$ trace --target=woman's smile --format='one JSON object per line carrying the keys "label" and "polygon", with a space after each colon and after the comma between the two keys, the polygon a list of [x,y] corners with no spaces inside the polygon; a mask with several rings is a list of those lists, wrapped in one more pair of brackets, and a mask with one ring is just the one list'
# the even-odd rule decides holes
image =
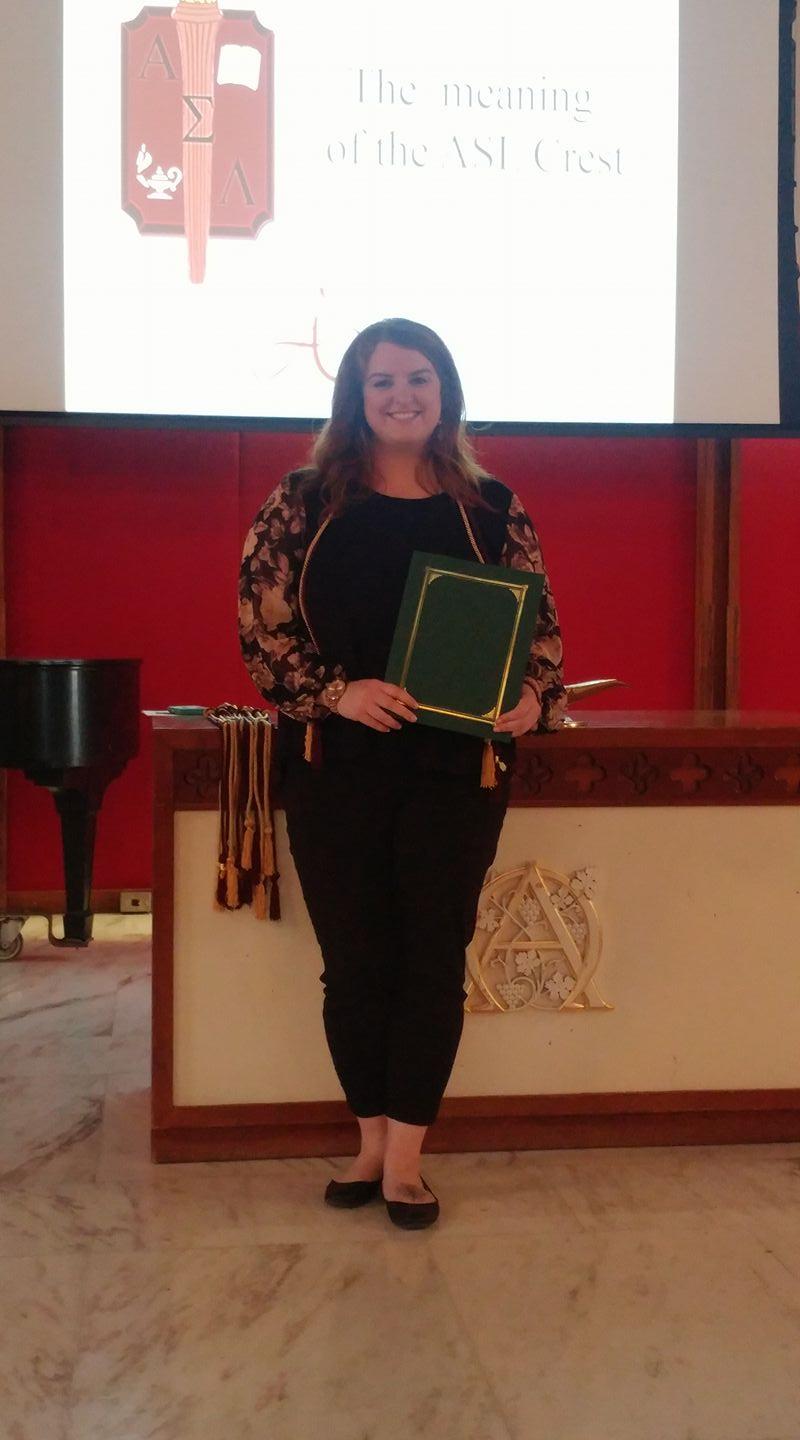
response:
{"label": "woman's smile", "polygon": [[420,352],[382,340],[376,347],[368,362],[363,389],[364,415],[376,441],[391,446],[412,444],[419,451],[430,438],[441,417],[441,388],[438,375],[426,356]]}

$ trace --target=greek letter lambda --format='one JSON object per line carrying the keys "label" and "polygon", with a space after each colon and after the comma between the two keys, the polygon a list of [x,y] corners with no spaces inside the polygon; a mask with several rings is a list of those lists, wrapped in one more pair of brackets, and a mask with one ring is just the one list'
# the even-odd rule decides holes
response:
{"label": "greek letter lambda", "polygon": [[197,107],[196,101],[206,102],[209,108],[209,120],[210,112],[213,108],[213,98],[208,95],[198,95],[194,96],[184,95],[183,99],[190,112],[195,118],[195,122],[191,129],[183,136],[183,142],[202,143],[211,143],[214,138],[213,132],[199,136],[194,133],[205,117],[203,111]]}
{"label": "greek letter lambda", "polygon": [[225,185],[220,201],[223,205],[228,203],[228,195],[235,178],[237,179],[245,204],[251,207],[255,204],[241,161],[237,158],[236,162]]}

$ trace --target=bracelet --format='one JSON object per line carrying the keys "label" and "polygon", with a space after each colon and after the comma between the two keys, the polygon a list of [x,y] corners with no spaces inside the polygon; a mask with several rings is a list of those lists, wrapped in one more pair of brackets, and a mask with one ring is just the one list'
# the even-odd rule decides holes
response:
{"label": "bracelet", "polygon": [[321,697],[325,705],[334,713],[336,712],[347,685],[347,681],[342,678],[336,678],[325,686],[321,693]]}

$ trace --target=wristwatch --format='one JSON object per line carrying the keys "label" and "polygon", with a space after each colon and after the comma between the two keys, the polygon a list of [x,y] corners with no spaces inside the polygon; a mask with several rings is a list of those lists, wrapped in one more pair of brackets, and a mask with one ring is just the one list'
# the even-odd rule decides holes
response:
{"label": "wristwatch", "polygon": [[342,678],[336,678],[327,684],[323,689],[321,693],[321,697],[325,705],[334,713],[336,712],[348,682]]}

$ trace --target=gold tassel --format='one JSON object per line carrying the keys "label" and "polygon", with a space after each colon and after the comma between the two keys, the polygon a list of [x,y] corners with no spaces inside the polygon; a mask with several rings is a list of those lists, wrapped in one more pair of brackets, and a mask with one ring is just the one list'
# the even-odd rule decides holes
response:
{"label": "gold tassel", "polygon": [[248,812],[244,825],[244,835],[241,850],[241,868],[246,871],[252,867],[254,835],[255,831],[255,817],[252,812]]}
{"label": "gold tassel", "polygon": [[308,721],[306,725],[304,752],[304,759],[314,768],[320,768],[322,764],[322,747],[319,722]]}
{"label": "gold tassel", "polygon": [[495,756],[491,740],[487,739],[484,745],[482,761],[480,784],[481,788],[495,788],[497,783]]}
{"label": "gold tassel", "polygon": [[230,747],[228,781],[228,851],[226,861],[226,904],[231,908],[238,908],[240,903],[239,894],[239,878],[236,854],[239,844],[239,809],[241,724],[236,718],[229,722],[230,736]]}
{"label": "gold tassel", "polygon": [[267,910],[266,893],[264,879],[262,876],[253,887],[253,893],[252,906],[254,914],[257,919],[266,919],[267,915]]}
{"label": "gold tassel", "polygon": [[[250,904],[257,919],[280,920],[280,909],[270,782],[272,723],[265,712],[227,704],[205,712],[206,717],[220,727],[222,748],[218,838],[219,854],[214,903],[216,909],[231,910]],[[318,727],[310,723],[309,758],[313,764],[320,749]]]}
{"label": "gold tassel", "polygon": [[248,750],[248,788],[240,862],[242,871],[249,871],[253,866],[253,853],[256,824],[258,752],[257,731],[254,725],[249,723],[244,725],[241,738]]}
{"label": "gold tassel", "polygon": [[227,845],[227,834],[225,814],[225,799],[227,780],[228,750],[228,734],[226,725],[220,725],[222,750],[218,804],[218,863],[214,905],[219,909],[225,909],[224,902],[226,883],[226,874],[225,857]]}
{"label": "gold tassel", "polygon": [[259,835],[259,853],[261,874],[265,877],[275,871],[274,839],[271,816],[270,783],[271,729],[266,725],[263,729],[263,741],[261,757],[262,772],[259,783],[255,785],[255,799],[260,822]]}

